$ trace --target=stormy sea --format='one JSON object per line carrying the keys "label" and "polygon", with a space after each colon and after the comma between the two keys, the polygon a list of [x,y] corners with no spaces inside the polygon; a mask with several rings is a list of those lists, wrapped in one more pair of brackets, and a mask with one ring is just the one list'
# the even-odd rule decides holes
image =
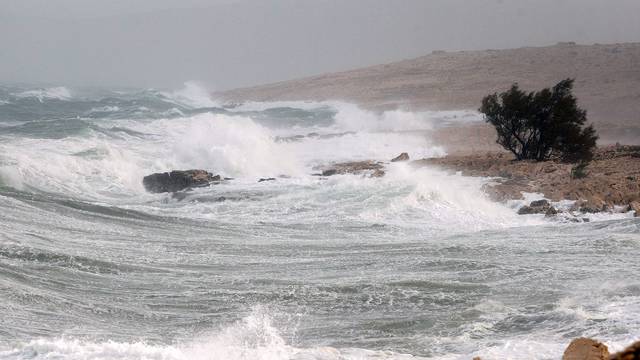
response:
{"label": "stormy sea", "polygon": [[[386,161],[405,151],[414,159],[445,156],[447,148],[434,145],[429,136],[437,128],[484,120],[474,111],[422,112],[372,112],[344,102],[218,103],[194,82],[176,90],[0,86],[0,360],[8,359],[270,359],[470,359],[475,356],[491,359],[555,359],[572,339],[586,335],[606,342],[614,351],[632,342],[640,333],[640,222],[629,213],[589,215],[579,223],[537,215],[517,215],[518,202],[495,203],[481,189],[490,179],[472,178],[434,168],[414,169],[405,162],[387,163],[384,178],[347,174],[328,177],[317,176],[319,166],[341,161],[372,160]],[[204,169],[233,180],[176,194],[146,193],[141,180],[146,175],[176,169]]]}

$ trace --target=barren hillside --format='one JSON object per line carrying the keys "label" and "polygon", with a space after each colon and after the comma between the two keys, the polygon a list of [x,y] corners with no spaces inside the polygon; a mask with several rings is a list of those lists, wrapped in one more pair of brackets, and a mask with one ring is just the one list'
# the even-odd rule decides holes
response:
{"label": "barren hillside", "polygon": [[321,75],[300,79],[218,93],[214,95],[227,101],[320,100],[343,100],[357,103],[367,108],[380,109],[399,107],[415,110],[428,109],[477,109],[484,94],[506,89],[515,81],[525,89],[535,90],[552,85],[564,78],[571,77],[576,78],[575,91],[580,105],[588,110],[589,118],[596,126],[604,143],[615,141],[630,143],[640,143],[640,43],[601,45],[577,45],[568,43],[545,47],[478,51],[436,52],[423,57],[348,71]]}

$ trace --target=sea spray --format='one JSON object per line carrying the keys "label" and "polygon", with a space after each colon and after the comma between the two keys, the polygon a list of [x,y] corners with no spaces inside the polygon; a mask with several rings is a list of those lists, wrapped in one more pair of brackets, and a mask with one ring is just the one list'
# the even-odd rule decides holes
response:
{"label": "sea spray", "polygon": [[[88,92],[73,88],[65,99],[31,93],[42,89],[0,87],[0,261],[0,359],[382,359],[557,358],[572,337],[596,336],[615,350],[629,344],[638,333],[640,288],[637,279],[640,250],[638,219],[602,217],[587,223],[561,223],[538,216],[518,216],[514,206],[492,202],[481,189],[489,179],[466,177],[434,168],[414,169],[407,163],[387,163],[403,151],[415,159],[445,155],[446,149],[433,144],[430,133],[441,126],[482,121],[474,111],[444,112],[370,111],[339,102],[302,102],[219,104],[188,85],[183,91],[101,89]],[[140,182],[148,173],[198,167],[235,178],[224,183],[177,194],[148,194]],[[386,175],[380,179],[357,175],[316,176],[320,167],[337,161],[375,160],[384,162]],[[273,177],[275,181],[257,182],[261,177]]]}

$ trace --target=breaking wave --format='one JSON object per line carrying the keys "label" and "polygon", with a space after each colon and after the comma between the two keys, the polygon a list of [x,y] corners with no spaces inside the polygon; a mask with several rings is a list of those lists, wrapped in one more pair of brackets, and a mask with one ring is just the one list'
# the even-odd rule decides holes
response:
{"label": "breaking wave", "polygon": [[[490,201],[481,188],[490,179],[470,178],[428,167],[414,168],[408,163],[390,163],[390,159],[405,151],[414,159],[444,156],[447,149],[432,142],[432,132],[444,126],[482,120],[475,111],[413,112],[400,110],[375,112],[342,102],[293,102],[224,104],[210,98],[205,87],[190,81],[179,91],[45,88],[32,89],[0,88],[0,284],[0,359],[266,359],[396,359],[543,358],[556,358],[571,337],[598,336],[614,350],[628,344],[639,330],[640,295],[635,258],[640,256],[637,219],[592,217],[593,223],[559,224],[538,216],[517,216],[514,205]],[[151,173],[198,167],[233,179],[211,187],[173,194],[150,194],[144,190],[140,179]],[[386,173],[382,178],[354,175],[317,176],[328,163],[364,160],[383,161]]]}
{"label": "breaking wave", "polygon": [[35,98],[42,102],[46,99],[64,100],[68,100],[72,98],[71,92],[68,88],[64,87],[52,87],[48,88],[44,88],[20,92],[13,95],[19,98]]}

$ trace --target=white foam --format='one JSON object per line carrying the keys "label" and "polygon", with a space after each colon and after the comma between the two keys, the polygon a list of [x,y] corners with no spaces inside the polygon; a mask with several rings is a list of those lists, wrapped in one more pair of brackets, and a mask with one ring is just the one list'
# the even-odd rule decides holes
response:
{"label": "white foam", "polygon": [[401,111],[402,110],[385,111],[380,114],[373,112],[364,110],[353,104],[337,104],[338,113],[335,116],[337,128],[344,131],[366,131],[370,132],[391,131],[397,132],[402,131],[408,131],[429,130],[433,128],[432,118],[426,113],[420,113]]}
{"label": "white foam", "polygon": [[89,110],[89,113],[112,112],[116,112],[120,111],[120,108],[117,106],[103,106],[101,107],[95,107]]}
{"label": "white foam", "polygon": [[[417,171],[399,163],[387,164],[387,175],[381,179],[363,179],[357,176],[338,176],[324,182],[313,176],[315,166],[340,161],[363,160],[389,160],[402,152],[408,152],[413,159],[445,155],[444,149],[429,144],[429,129],[432,121],[430,116],[399,111],[379,113],[368,112],[352,105],[339,105],[336,123],[324,129],[328,133],[350,130],[354,132],[330,137],[306,137],[296,142],[277,142],[276,137],[290,133],[291,129],[272,129],[259,124],[246,116],[206,113],[186,117],[141,121],[117,121],[117,127],[126,127],[149,136],[135,137],[119,133],[117,137],[109,137],[102,132],[60,139],[35,139],[17,138],[0,145],[7,166],[0,168],[0,176],[4,182],[18,188],[37,188],[44,191],[62,193],[72,197],[132,207],[139,203],[147,203],[150,196],[144,190],[140,181],[145,175],[177,169],[206,169],[216,174],[237,179],[224,189],[250,190],[259,178],[286,175],[293,178],[270,185],[266,190],[287,193],[289,203],[283,203],[283,197],[274,198],[277,203],[264,201],[221,206],[217,204],[191,205],[185,210],[184,217],[214,217],[234,222],[246,215],[259,220],[280,222],[305,220],[311,222],[328,217],[341,216],[336,221],[380,222],[422,228],[426,231],[471,231],[541,223],[542,219],[516,216],[514,210],[489,200],[480,189],[487,179],[461,177],[426,168]],[[302,204],[313,210],[302,213],[287,211]],[[327,205],[324,199],[342,194],[333,205]],[[296,193],[290,194],[291,190],[280,190],[277,186],[296,186]],[[99,125],[108,128],[116,124],[102,119]],[[370,203],[364,206],[363,199]]]}
{"label": "white foam", "polygon": [[49,88],[45,88],[25,91],[13,95],[20,98],[25,98],[32,97],[37,98],[41,103],[46,99],[68,100],[73,97],[69,89],[65,87],[51,87]]}
{"label": "white foam", "polygon": [[171,92],[163,92],[162,94],[176,103],[181,105],[185,105],[189,107],[196,108],[218,107],[220,104],[211,97],[211,91],[207,89],[205,85],[196,81],[186,81],[182,89]]}
{"label": "white foam", "polygon": [[387,176],[379,180],[388,187],[394,185],[401,188],[401,184],[405,184],[409,191],[391,198],[386,207],[366,210],[362,213],[363,217],[406,225],[410,224],[427,228],[431,227],[446,232],[475,231],[527,225],[533,225],[542,223],[541,219],[520,217],[506,205],[491,201],[481,189],[488,179],[464,177],[459,175],[453,175],[436,169],[426,168],[415,170],[404,164],[394,164],[388,168]]}
{"label": "white foam", "polygon": [[158,158],[152,169],[201,168],[208,169],[224,175],[236,177],[276,176],[282,174],[299,175],[302,168],[296,161],[296,154],[288,152],[274,141],[274,132],[256,123],[247,117],[205,113],[188,118],[159,120],[141,128],[142,131],[149,131],[161,134],[161,140],[153,149],[157,154],[147,154],[148,158]]}
{"label": "white foam", "polygon": [[400,360],[419,359],[415,357],[386,351],[375,351],[360,349],[340,349],[329,347],[300,348],[287,344],[277,328],[273,326],[271,318],[263,307],[256,307],[248,316],[234,324],[209,335],[204,335],[192,341],[172,346],[147,344],[143,342],[130,343],[109,341],[103,342],[93,342],[65,338],[32,340],[14,347],[0,350],[0,360],[19,360],[26,359],[39,360],[50,359],[71,360],[75,359],[92,360],[118,360],[127,359],[154,360],[324,360],[356,360],[377,359]]}

